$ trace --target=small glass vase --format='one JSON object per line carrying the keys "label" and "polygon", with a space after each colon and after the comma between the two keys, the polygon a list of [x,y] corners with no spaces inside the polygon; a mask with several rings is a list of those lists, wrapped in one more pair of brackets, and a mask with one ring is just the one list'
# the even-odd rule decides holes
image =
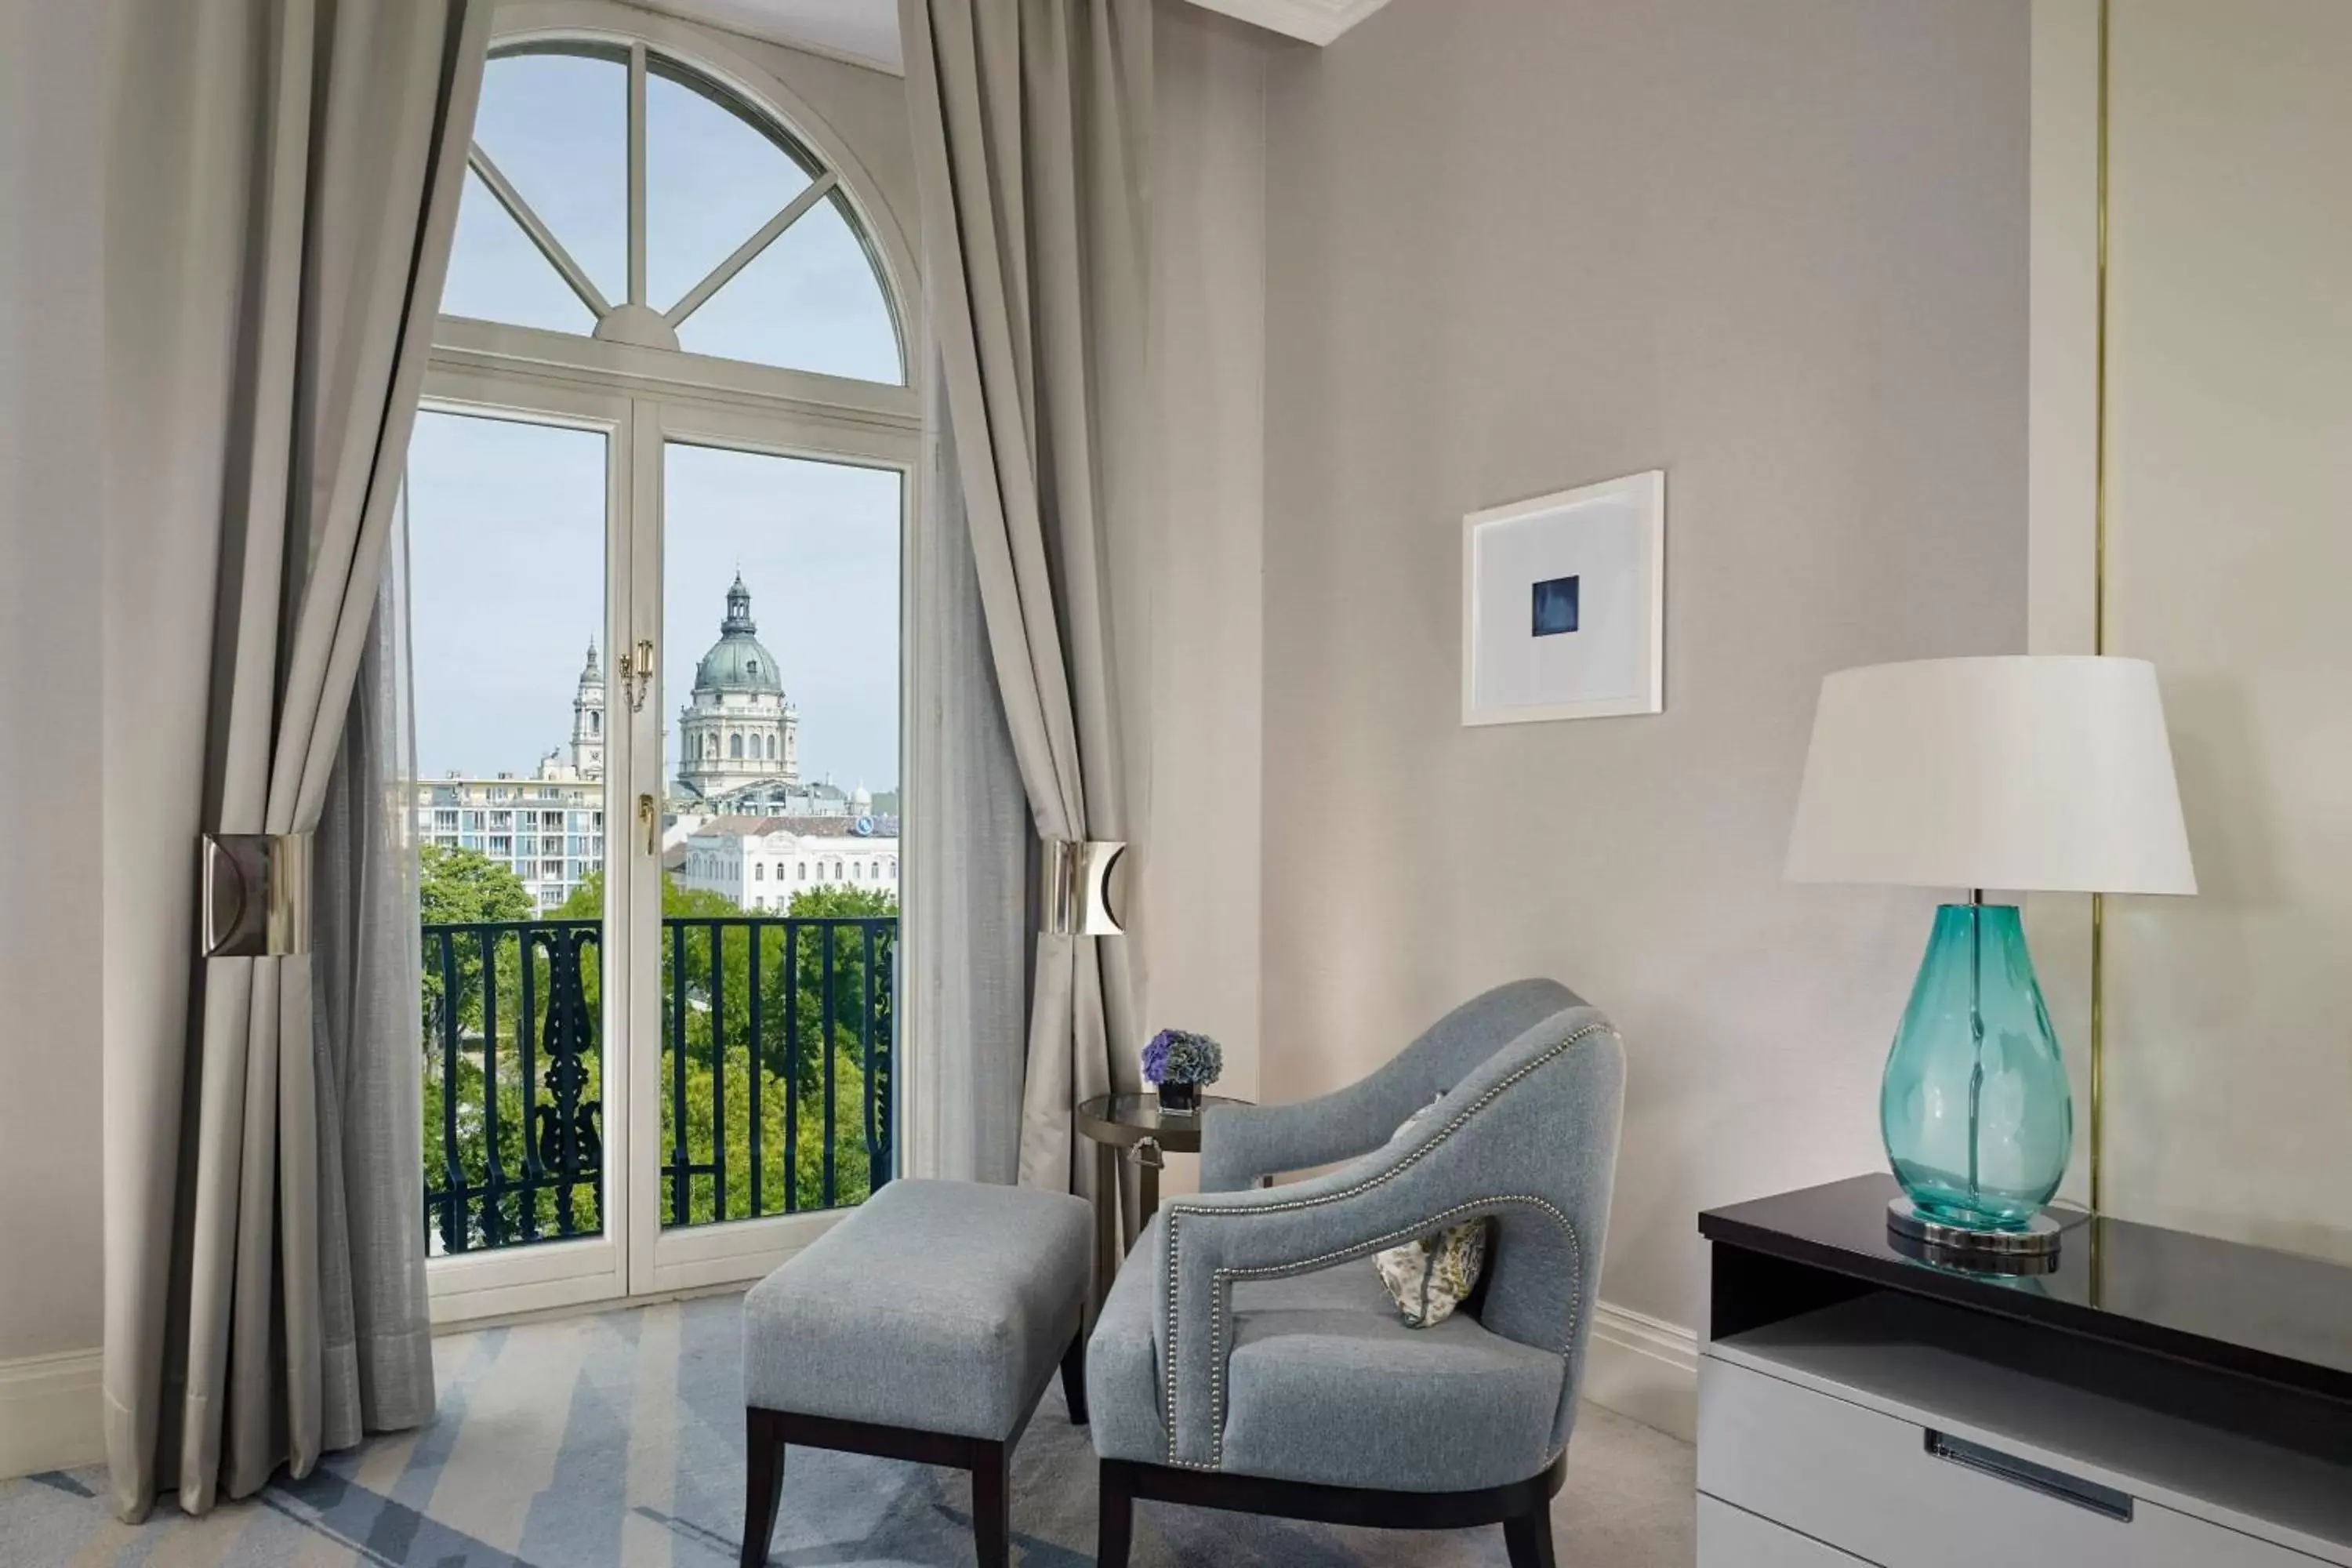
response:
{"label": "small glass vase", "polygon": [[1161,1111],[1171,1114],[1192,1114],[1200,1109],[1200,1087],[1197,1083],[1164,1081],[1156,1086]]}
{"label": "small glass vase", "polygon": [[1948,903],[1939,907],[1925,958],[1888,1058],[1882,1087],[1882,1133],[1894,1172],[1923,1217],[1980,1231],[2023,1227],[2055,1193],[2068,1164],[2073,1132],[2071,1094],[2061,1052],[2044,1005],[2016,907]]}

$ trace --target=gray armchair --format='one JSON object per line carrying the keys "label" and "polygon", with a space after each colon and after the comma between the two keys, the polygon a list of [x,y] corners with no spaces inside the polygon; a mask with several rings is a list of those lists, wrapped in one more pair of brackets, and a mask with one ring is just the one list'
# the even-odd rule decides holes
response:
{"label": "gray armchair", "polygon": [[[1380,1071],[1349,1089],[1300,1105],[1210,1110],[1203,1127],[1202,1194],[1170,1202],[1145,1230],[1112,1289],[1088,1347],[1088,1388],[1102,1476],[1099,1563],[1125,1568],[1135,1498],[1393,1528],[1453,1528],[1503,1521],[1515,1568],[1552,1563],[1548,1503],[1559,1486],[1598,1281],[1622,1100],[1623,1052],[1605,1016],[1552,981],[1526,981],[1495,989],[1449,1014]],[[1493,1222],[1483,1283],[1463,1311],[1428,1330],[1406,1327],[1368,1260],[1372,1252],[1477,1215]],[[1345,1162],[1295,1184],[1261,1188],[1261,1178]],[[1441,1095],[1436,1112],[1397,1138],[1400,1123]]]}

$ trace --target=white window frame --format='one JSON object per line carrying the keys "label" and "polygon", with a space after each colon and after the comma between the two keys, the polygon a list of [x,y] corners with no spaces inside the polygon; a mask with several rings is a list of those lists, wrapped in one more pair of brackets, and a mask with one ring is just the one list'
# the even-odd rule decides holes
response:
{"label": "white window frame", "polygon": [[[677,349],[453,316],[438,318],[424,395],[425,408],[603,429],[608,434],[607,647],[616,653],[645,637],[662,648],[662,452],[672,442],[892,469],[901,474],[901,670],[919,668],[923,624],[914,611],[916,533],[924,518],[928,341],[915,261],[906,233],[854,153],[816,110],[719,34],[688,22],[600,0],[512,0],[501,8],[492,47],[575,41],[632,51],[632,116],[642,126],[643,52],[650,47],[704,75],[787,128],[830,172],[863,228],[899,332],[907,384],[894,385],[701,355]],[[433,1259],[427,1270],[436,1322],[635,1299],[756,1278],[829,1228],[838,1215],[794,1215],[665,1231],[660,1227],[660,1030],[657,953],[641,954],[627,975],[609,962],[603,989],[608,1053],[627,1055],[628,1070],[604,1073],[606,1228],[601,1237]],[[894,1143],[906,1170],[909,1106],[926,1072],[917,1049],[919,988],[905,984],[919,960],[902,889],[895,1011],[900,1028]],[[606,863],[607,918],[659,934],[657,866],[635,833],[607,842],[628,847]],[[627,722],[605,727],[607,805],[631,823],[637,792],[667,793],[657,752]],[[642,298],[643,141],[633,136],[631,291]],[[911,694],[901,685],[901,790],[917,744]],[[627,707],[614,673],[609,711]]]}

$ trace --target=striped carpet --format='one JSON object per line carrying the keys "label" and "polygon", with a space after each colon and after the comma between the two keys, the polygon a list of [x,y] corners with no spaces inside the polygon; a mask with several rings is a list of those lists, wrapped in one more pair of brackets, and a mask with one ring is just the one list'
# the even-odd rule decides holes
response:
{"label": "striped carpet", "polygon": [[[15,1568],[342,1568],[358,1563],[418,1568],[725,1568],[736,1561],[743,1480],[738,1297],[728,1296],[450,1336],[436,1342],[442,1405],[433,1426],[334,1457],[305,1481],[282,1480],[257,1498],[191,1521],[164,1503],[145,1526],[123,1526],[110,1516],[99,1471],[58,1472],[0,1485],[0,1563]],[[772,1563],[785,1568],[925,1568],[971,1563],[968,1484],[960,1473],[793,1448]],[[1675,1440],[1589,1406],[1571,1447],[1569,1484],[1556,1506],[1560,1561],[1576,1568],[1682,1568],[1692,1562],[1692,1450]],[[1505,1562],[1499,1530],[1419,1537],[1350,1531],[1143,1504],[1139,1512],[1136,1567],[1496,1568]],[[1080,1568],[1093,1562],[1095,1479],[1086,1433],[1068,1425],[1057,1390],[1049,1391],[1017,1453],[1013,1491],[1014,1563],[1024,1568]]]}

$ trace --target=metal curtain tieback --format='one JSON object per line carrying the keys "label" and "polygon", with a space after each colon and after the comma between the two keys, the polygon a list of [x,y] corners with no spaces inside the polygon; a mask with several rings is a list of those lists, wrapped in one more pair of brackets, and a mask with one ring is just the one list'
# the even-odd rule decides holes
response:
{"label": "metal curtain tieback", "polygon": [[279,956],[307,953],[310,946],[311,835],[303,833],[276,835],[206,833],[200,843],[202,948],[204,957]]}
{"label": "metal curtain tieback", "polygon": [[1076,841],[1045,839],[1041,878],[1041,929],[1049,935],[1116,936],[1125,933],[1110,905],[1108,884],[1111,872],[1128,847],[1124,841],[1100,840]]}

